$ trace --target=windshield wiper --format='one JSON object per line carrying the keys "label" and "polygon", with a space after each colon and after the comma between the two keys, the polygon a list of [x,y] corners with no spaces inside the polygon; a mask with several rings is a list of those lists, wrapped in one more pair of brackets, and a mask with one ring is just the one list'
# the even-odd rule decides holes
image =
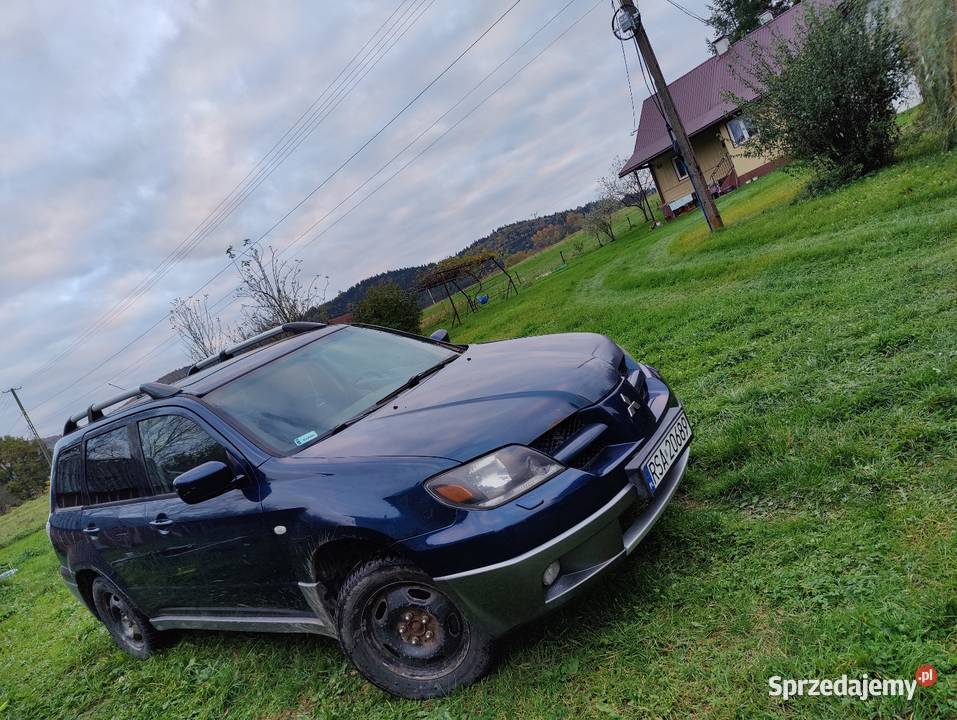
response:
{"label": "windshield wiper", "polygon": [[373,405],[354,416],[338,424],[320,438],[317,442],[340,432],[374,411],[378,409],[401,393],[417,385],[424,379],[459,357],[459,355],[454,355],[411,377],[401,385],[382,398],[376,401]]}
{"label": "windshield wiper", "polygon": [[406,390],[418,385],[422,380],[436,372],[457,358],[459,355],[454,355],[419,373],[408,378],[404,383],[376,402],[372,409],[377,408],[384,404]]}

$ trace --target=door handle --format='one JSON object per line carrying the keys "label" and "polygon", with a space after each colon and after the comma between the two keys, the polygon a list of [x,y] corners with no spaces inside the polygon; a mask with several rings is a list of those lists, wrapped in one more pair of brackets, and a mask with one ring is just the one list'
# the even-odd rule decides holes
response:
{"label": "door handle", "polygon": [[172,525],[173,521],[166,516],[161,514],[154,520],[149,523],[151,526],[158,527],[166,527]]}
{"label": "door handle", "polygon": [[96,526],[91,524],[87,528],[83,528],[83,532],[92,535],[97,533],[101,530]]}

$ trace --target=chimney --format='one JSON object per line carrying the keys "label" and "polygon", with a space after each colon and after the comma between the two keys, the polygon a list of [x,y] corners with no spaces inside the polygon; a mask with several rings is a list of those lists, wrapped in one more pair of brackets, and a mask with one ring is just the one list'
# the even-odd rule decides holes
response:
{"label": "chimney", "polygon": [[759,17],[759,22],[761,26],[765,25],[770,22],[774,19],[773,13],[769,10],[763,12]]}
{"label": "chimney", "polygon": [[721,35],[713,41],[715,51],[717,55],[722,55],[728,51],[730,47],[730,38],[726,35]]}

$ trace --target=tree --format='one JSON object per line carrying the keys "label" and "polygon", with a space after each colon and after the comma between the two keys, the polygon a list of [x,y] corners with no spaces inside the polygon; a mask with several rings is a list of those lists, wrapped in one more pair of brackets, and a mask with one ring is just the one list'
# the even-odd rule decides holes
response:
{"label": "tree", "polygon": [[302,321],[309,315],[312,308],[324,300],[325,287],[321,292],[317,287],[320,277],[324,277],[328,287],[328,276],[316,275],[307,280],[301,277],[302,260],[281,260],[271,246],[265,254],[248,239],[242,243],[248,250],[238,256],[231,246],[226,253],[234,262],[241,277],[241,284],[237,291],[237,297],[249,301],[243,305],[243,318],[237,332],[242,337],[249,337],[272,327],[289,322]]}
{"label": "tree", "polygon": [[35,442],[12,436],[0,437],[0,483],[5,489],[5,496],[11,495],[21,502],[39,494],[47,489],[49,473],[45,460]]}
{"label": "tree", "polygon": [[645,221],[653,220],[653,213],[650,205],[646,199],[649,188],[653,186],[649,171],[645,169],[619,177],[620,169],[626,165],[626,159],[616,155],[613,159],[608,174],[598,179],[598,183],[604,194],[615,199],[621,204],[631,207],[637,206],[641,209]]}
{"label": "tree", "polygon": [[912,60],[912,67],[923,101],[922,119],[933,130],[940,133],[945,151],[953,148],[957,142],[957,2],[953,0],[908,0],[901,4],[901,17],[908,47]]}
{"label": "tree", "polygon": [[554,224],[550,224],[536,231],[532,238],[532,243],[534,248],[539,250],[552,245],[560,241],[565,235],[562,228]]}
{"label": "tree", "polygon": [[413,295],[405,291],[394,282],[389,282],[369,288],[363,298],[355,308],[353,319],[358,322],[382,326],[413,333],[420,333],[421,311]]}
{"label": "tree", "polygon": [[583,215],[578,212],[571,211],[565,214],[565,226],[568,233],[570,234],[581,229],[582,225]]}
{"label": "tree", "polygon": [[[711,14],[708,20],[708,24],[715,29],[718,38],[726,36],[732,44],[739,40],[760,26],[760,16],[769,10],[775,17],[793,5],[792,0],[715,0],[709,7]],[[712,53],[716,52],[714,41],[709,41],[708,46]]]}
{"label": "tree", "polygon": [[615,214],[621,207],[620,202],[612,195],[605,193],[595,204],[595,206],[583,217],[583,229],[596,237],[599,245],[603,245],[603,237],[612,243],[616,238],[613,227],[613,219]]}
{"label": "tree", "polygon": [[741,79],[757,97],[751,101],[730,96],[753,123],[758,133],[748,146],[750,155],[786,157],[815,173],[814,190],[825,189],[880,168],[891,161],[899,133],[894,102],[902,96],[908,81],[908,65],[901,33],[889,20],[886,8],[870,8],[863,0],[848,4],[843,11],[832,9],[820,12],[809,5],[793,42],[781,40],[764,51],[755,48],[754,64]]}
{"label": "tree", "polygon": [[186,349],[189,358],[195,362],[218,353],[230,343],[231,332],[222,322],[221,318],[211,313],[208,304],[208,295],[204,295],[202,299],[177,298],[171,302],[170,317],[171,327],[177,332]]}

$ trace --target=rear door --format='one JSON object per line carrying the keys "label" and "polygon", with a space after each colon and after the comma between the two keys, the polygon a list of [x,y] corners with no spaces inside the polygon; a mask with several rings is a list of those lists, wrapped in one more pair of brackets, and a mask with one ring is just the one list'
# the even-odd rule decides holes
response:
{"label": "rear door", "polygon": [[117,583],[139,607],[145,600],[141,590],[149,571],[146,567],[143,542],[147,535],[144,514],[148,491],[142,466],[135,454],[131,425],[127,422],[109,426],[93,435],[88,435],[85,441],[86,504],[81,511],[80,529],[86,537],[95,565]]}
{"label": "rear door", "polygon": [[[136,420],[136,431],[153,498],[144,506],[148,538],[145,549],[150,559],[149,595],[153,598],[152,608],[157,614],[188,613],[193,610],[224,610],[254,607],[265,608],[279,606],[273,538],[264,523],[256,471],[225,438],[198,417],[183,409],[167,408]],[[246,478],[242,487],[194,505],[185,504],[174,491],[173,482],[180,474],[208,461],[221,461]]]}

